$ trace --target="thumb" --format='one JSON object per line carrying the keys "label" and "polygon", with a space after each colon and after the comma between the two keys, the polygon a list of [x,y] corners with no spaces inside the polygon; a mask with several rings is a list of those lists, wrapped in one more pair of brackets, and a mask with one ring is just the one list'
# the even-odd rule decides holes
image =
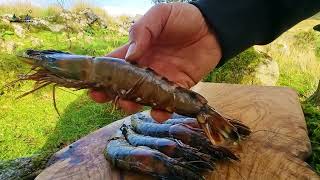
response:
{"label": "thumb", "polygon": [[152,36],[150,32],[146,30],[146,28],[141,25],[139,26],[135,26],[134,24],[131,29],[129,34],[130,42],[125,58],[126,60],[133,61],[138,59],[146,52],[150,45],[152,40],[151,39]]}
{"label": "thumb", "polygon": [[168,20],[170,13],[171,9],[171,5],[169,4],[161,4],[153,7],[130,28],[129,34],[130,44],[128,50],[126,54],[125,59],[130,61],[134,61],[142,57],[147,51],[150,47],[153,41],[157,39],[164,28],[166,23]]}

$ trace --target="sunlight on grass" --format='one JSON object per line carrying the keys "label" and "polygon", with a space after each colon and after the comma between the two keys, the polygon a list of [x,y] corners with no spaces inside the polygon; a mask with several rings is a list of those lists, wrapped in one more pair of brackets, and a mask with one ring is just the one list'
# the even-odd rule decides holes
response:
{"label": "sunlight on grass", "polygon": [[[40,153],[46,151],[55,151],[71,143],[89,133],[110,123],[123,117],[119,112],[110,115],[111,107],[107,104],[98,104],[90,100],[87,96],[85,90],[69,93],[57,88],[56,100],[62,116],[59,118],[53,106],[52,95],[52,87],[48,87],[15,101],[16,97],[33,88],[33,82],[20,82],[8,88],[0,88],[0,160],[5,160],[28,156],[36,153]],[[71,34],[72,40],[72,45],[70,50],[66,33],[56,33],[43,30],[31,29],[26,38],[22,39],[14,35],[6,36],[2,39],[6,42],[15,42],[19,43],[15,52],[20,52],[28,48],[37,49],[53,49],[88,55],[102,56],[116,48],[127,42],[127,37],[120,35],[114,31],[93,29],[91,33],[77,34]],[[15,54],[8,54],[2,50],[0,61],[0,73],[4,75],[0,77],[1,87],[17,78],[18,73],[19,74],[28,72],[30,67],[19,60]]]}
{"label": "sunlight on grass", "polygon": [[279,80],[277,84],[281,86],[288,86],[294,88],[303,97],[307,97],[311,95],[315,89],[320,78],[320,63],[316,55],[316,48],[320,43],[320,33],[312,30],[313,25],[318,23],[319,21],[309,20],[301,23],[296,26],[289,31],[285,33],[273,42],[265,46],[261,46],[262,50],[271,56],[275,60],[277,61],[280,69],[280,76]]}
{"label": "sunlight on grass", "polygon": [[[18,92],[14,95],[0,98],[1,109],[0,114],[1,119],[0,126],[0,152],[7,152],[0,154],[0,159],[8,159],[30,155],[39,150],[46,143],[47,139],[54,131],[55,126],[59,119],[53,107],[50,91],[43,91],[27,96],[21,99],[15,100],[14,98],[18,96]],[[66,93],[62,93],[58,91],[57,96],[58,96],[57,101],[59,101],[59,109],[63,112],[69,103],[77,99],[77,96]]]}

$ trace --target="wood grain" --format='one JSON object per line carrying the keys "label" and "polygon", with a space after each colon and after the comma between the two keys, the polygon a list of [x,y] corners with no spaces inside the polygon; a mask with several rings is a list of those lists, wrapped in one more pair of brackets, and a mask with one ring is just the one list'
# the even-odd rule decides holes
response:
{"label": "wood grain", "polygon": [[[206,175],[207,179],[252,179],[256,180],[263,179],[320,179],[319,176],[303,161],[311,154],[311,147],[307,132],[305,120],[299,103],[297,94],[292,90],[288,88],[233,85],[206,83],[201,83],[192,89],[206,97],[211,105],[221,112],[229,116],[239,119],[247,124],[254,132],[251,136],[240,144],[232,147],[241,158],[241,162],[226,162],[218,164],[216,170],[211,173]],[[120,170],[110,167],[109,163],[105,160],[103,153],[106,143],[107,138],[114,133],[123,122],[129,119],[125,118],[109,125],[85,137],[56,153],[53,157],[51,162],[52,164],[37,177],[38,180],[51,179],[91,179],[95,180],[142,179],[152,179],[147,176],[141,176],[135,173],[119,171]]]}

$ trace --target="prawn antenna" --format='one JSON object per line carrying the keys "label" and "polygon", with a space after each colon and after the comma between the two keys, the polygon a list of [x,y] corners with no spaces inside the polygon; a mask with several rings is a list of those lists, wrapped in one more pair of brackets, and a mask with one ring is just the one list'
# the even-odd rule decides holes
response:
{"label": "prawn antenna", "polygon": [[57,107],[56,100],[56,88],[57,84],[54,84],[53,87],[52,95],[53,99],[53,104],[56,111],[59,117],[60,119],[61,117],[61,116]]}
{"label": "prawn antenna", "polygon": [[6,83],[3,87],[4,88],[8,88],[13,85],[17,83],[18,82],[25,80],[25,77],[29,75],[35,68],[36,70],[36,67],[32,67],[31,70],[30,69],[27,73],[20,75],[19,74],[19,78],[10,82]]}
{"label": "prawn antenna", "polygon": [[116,107],[118,102],[120,98],[119,96],[116,96],[114,100],[114,102],[112,108],[111,114],[115,114],[114,113],[117,108],[118,107]]}
{"label": "prawn antenna", "polygon": [[28,95],[44,87],[49,85],[50,84],[52,83],[50,82],[46,82],[48,83],[45,83],[37,87],[32,90],[25,93],[17,97],[16,99],[19,99]]}

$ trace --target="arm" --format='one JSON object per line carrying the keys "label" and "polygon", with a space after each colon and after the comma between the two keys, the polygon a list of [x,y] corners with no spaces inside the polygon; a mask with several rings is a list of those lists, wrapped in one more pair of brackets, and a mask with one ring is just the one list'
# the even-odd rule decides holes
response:
{"label": "arm", "polygon": [[254,45],[261,45],[268,44],[294,25],[305,19],[310,17],[320,11],[320,0],[243,0],[239,1],[221,0],[199,0],[191,3],[199,8],[209,25],[215,32],[220,43],[222,51],[222,58],[219,64],[219,66],[225,63],[227,59],[231,58],[235,55]]}

